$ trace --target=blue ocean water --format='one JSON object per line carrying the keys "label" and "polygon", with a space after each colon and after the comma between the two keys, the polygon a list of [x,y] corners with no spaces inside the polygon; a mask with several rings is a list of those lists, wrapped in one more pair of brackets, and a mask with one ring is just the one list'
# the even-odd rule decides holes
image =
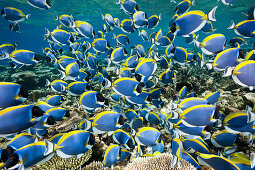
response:
{"label": "blue ocean water", "polygon": [[[101,13],[104,14],[108,13],[115,17],[119,18],[121,20],[130,18],[120,9],[120,5],[116,4],[116,0],[51,0],[52,8],[48,10],[41,10],[31,6],[24,0],[1,0],[0,5],[0,9],[7,7],[14,7],[20,9],[26,14],[31,14],[30,19],[20,23],[20,34],[9,30],[9,22],[0,17],[0,44],[18,42],[20,49],[25,49],[33,51],[37,53],[42,53],[42,48],[48,46],[47,41],[43,41],[43,36],[45,32],[45,28],[52,30],[56,28],[60,23],[55,20],[56,15],[68,14],[73,16],[76,20],[81,20],[89,22],[93,26],[96,31],[102,30],[102,25],[106,22],[101,19]],[[190,8],[190,10],[201,10],[207,13],[215,6],[219,6],[216,12],[216,17],[217,21],[212,23],[216,31],[213,33],[221,33],[225,35],[228,41],[236,35],[233,30],[227,30],[227,28],[230,24],[232,19],[236,23],[247,19],[247,17],[241,13],[247,13],[248,9],[253,5],[254,0],[235,0],[232,6],[226,6],[222,3],[215,0],[196,0],[195,5]],[[145,12],[150,16],[156,14],[162,14],[162,19],[159,24],[155,29],[151,30],[144,28],[149,33],[162,29],[163,33],[167,33],[170,19],[174,14],[175,8],[179,1],[177,0],[177,3],[173,3],[168,0],[136,0],[139,5],[139,9]],[[149,47],[150,43],[144,43],[140,37],[137,38],[138,34],[138,31],[128,35],[130,38],[130,45],[142,44],[143,45]],[[186,44],[183,37],[177,37],[174,42],[174,44],[188,48],[194,48],[194,44]],[[200,39],[201,40],[208,35],[199,31]],[[122,31],[118,29],[114,29],[114,34],[122,33]],[[109,38],[108,39],[111,45],[114,45],[114,41]],[[112,36],[112,33],[107,36]]]}

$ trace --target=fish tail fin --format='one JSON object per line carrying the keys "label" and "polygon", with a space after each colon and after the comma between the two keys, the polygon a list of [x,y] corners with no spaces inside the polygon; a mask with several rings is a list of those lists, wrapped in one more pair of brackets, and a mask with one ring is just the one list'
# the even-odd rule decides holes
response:
{"label": "fish tail fin", "polygon": [[224,72],[224,75],[222,76],[226,77],[231,76],[233,71],[233,68],[231,67],[227,67]]}
{"label": "fish tail fin", "polygon": [[20,45],[16,42],[14,42],[14,48],[18,47]]}
{"label": "fish tail fin", "polygon": [[217,6],[213,8],[207,15],[207,20],[212,21],[216,21],[215,15],[216,9],[219,7]]}
{"label": "fish tail fin", "polygon": [[232,19],[230,26],[226,29],[234,29],[235,28],[235,24],[233,20]]}
{"label": "fish tail fin", "polygon": [[105,18],[103,14],[101,12],[101,17],[103,21]]}
{"label": "fish tail fin", "polygon": [[25,14],[25,19],[28,20],[30,19],[31,14],[27,14],[26,16]]}
{"label": "fish tail fin", "polygon": [[44,35],[44,40],[47,40],[49,37],[51,33],[46,27],[45,29],[46,33]]}
{"label": "fish tail fin", "polygon": [[194,39],[194,46],[198,47],[199,48],[201,44],[198,40],[197,42],[197,39]]}
{"label": "fish tail fin", "polygon": [[61,80],[65,78],[66,76],[65,72],[60,70],[59,71],[61,76],[60,77]]}
{"label": "fish tail fin", "polygon": [[6,53],[8,52],[2,51],[3,57],[0,58],[0,60],[9,59],[10,58],[10,54]]}
{"label": "fish tail fin", "polygon": [[45,86],[48,87],[50,86],[50,82],[47,78],[46,81],[46,82]]}
{"label": "fish tail fin", "polygon": [[208,70],[211,70],[213,67],[214,66],[210,63],[207,63],[206,65]]}
{"label": "fish tail fin", "polygon": [[55,20],[59,20],[59,19],[58,15],[55,15]]}
{"label": "fish tail fin", "polygon": [[111,39],[116,39],[116,36],[113,32],[113,38]]}
{"label": "fish tail fin", "polygon": [[255,166],[255,152],[251,153],[250,156],[251,168],[254,168]]}
{"label": "fish tail fin", "polygon": [[45,147],[46,149],[44,153],[44,156],[48,155],[54,152],[55,150],[54,144],[55,146],[55,144],[47,140],[44,140],[45,144]]}
{"label": "fish tail fin", "polygon": [[117,4],[121,4],[121,0],[117,0],[116,3]]}
{"label": "fish tail fin", "polygon": [[141,36],[141,32],[142,31],[138,30],[138,36]]}
{"label": "fish tail fin", "polygon": [[159,20],[161,20],[161,13],[159,16]]}

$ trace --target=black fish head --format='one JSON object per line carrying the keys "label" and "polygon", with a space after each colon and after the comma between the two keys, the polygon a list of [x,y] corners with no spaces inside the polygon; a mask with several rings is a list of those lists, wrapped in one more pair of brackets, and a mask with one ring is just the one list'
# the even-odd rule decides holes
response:
{"label": "black fish head", "polygon": [[44,112],[44,111],[39,108],[38,106],[34,106],[32,109],[32,116],[35,117],[39,117],[43,116]]}
{"label": "black fish head", "polygon": [[9,156],[8,160],[4,163],[4,167],[8,169],[14,166],[19,162],[19,158],[18,154],[14,153],[13,154]]}
{"label": "black fish head", "polygon": [[28,93],[27,89],[24,88],[24,86],[21,86],[19,93],[19,97],[20,96],[24,98],[28,98],[29,97],[29,93]]}
{"label": "black fish head", "polygon": [[1,15],[2,17],[5,13],[3,8],[1,11]]}
{"label": "black fish head", "polygon": [[125,122],[123,116],[121,114],[118,121],[118,124],[123,125],[124,125]]}
{"label": "black fish head", "polygon": [[56,123],[53,116],[49,116],[46,122],[46,124],[51,125],[57,124]]}
{"label": "black fish head", "polygon": [[70,117],[70,112],[67,110],[65,114],[65,117]]}
{"label": "black fish head", "polygon": [[105,100],[105,99],[101,93],[97,93],[96,95],[97,101],[102,102],[106,101]]}
{"label": "black fish head", "polygon": [[142,78],[142,76],[138,74],[135,74],[135,77],[138,82],[140,82]]}
{"label": "black fish head", "polygon": [[174,33],[175,33],[176,29],[176,24],[174,22],[171,26],[171,32]]}
{"label": "black fish head", "polygon": [[88,143],[90,145],[94,145],[95,143],[95,137],[91,132]]}

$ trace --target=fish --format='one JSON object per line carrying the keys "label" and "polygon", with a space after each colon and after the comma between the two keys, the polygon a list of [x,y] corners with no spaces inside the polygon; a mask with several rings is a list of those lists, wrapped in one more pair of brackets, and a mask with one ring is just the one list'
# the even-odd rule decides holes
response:
{"label": "fish", "polygon": [[115,130],[119,129],[124,123],[124,119],[122,115],[119,113],[112,111],[104,111],[96,115],[92,123],[92,126],[94,134],[102,134],[108,132],[108,134],[112,134]]}
{"label": "fish", "polygon": [[45,86],[49,87],[55,92],[61,93],[65,91],[66,91],[66,87],[68,86],[68,83],[64,82],[66,81],[60,80],[55,80],[51,82],[47,79],[46,80],[46,84]]}
{"label": "fish", "polygon": [[57,53],[63,54],[61,53],[63,53],[63,49],[61,45],[61,44],[53,42],[49,42],[49,44],[50,48],[56,52]]}
{"label": "fish", "polygon": [[109,146],[108,146],[103,156],[103,166],[106,167],[110,167],[112,166],[120,159],[121,155],[121,147],[119,145],[113,144]]}
{"label": "fish", "polygon": [[216,54],[224,50],[226,42],[226,39],[224,35],[222,34],[213,34],[207,37],[200,43],[199,42],[195,40],[195,44],[197,47],[201,47],[201,49],[205,54],[210,55]]}
{"label": "fish", "polygon": [[15,22],[11,23],[9,27],[11,31],[18,32],[20,31],[19,23],[18,22]]}
{"label": "fish", "polygon": [[255,50],[252,50],[246,55],[245,60],[255,60]]}
{"label": "fish", "polygon": [[120,4],[121,6],[121,10],[122,8],[124,12],[128,15],[132,15],[139,10],[137,9],[139,8],[137,3],[135,2],[137,1],[131,0],[117,0],[117,4]]}
{"label": "fish", "polygon": [[137,12],[133,14],[133,23],[135,27],[135,28],[139,28],[144,26],[148,24],[148,17],[146,13],[142,11],[137,11]]}
{"label": "fish", "polygon": [[175,12],[175,13],[179,15],[180,15],[188,11],[193,4],[194,6],[194,1],[186,0],[181,1],[176,7]]}
{"label": "fish", "polygon": [[145,30],[141,30],[140,32],[139,30],[139,36],[141,36],[143,40],[144,41],[148,41],[149,40],[148,35],[148,34]]}
{"label": "fish", "polygon": [[95,37],[95,31],[93,27],[87,22],[83,21],[75,21],[76,27],[75,27],[81,35],[88,39],[91,39]]}
{"label": "fish", "polygon": [[233,162],[226,158],[211,154],[206,154],[198,153],[198,158],[197,156],[198,162],[201,164],[199,165],[209,166],[215,169],[224,170],[222,169],[227,169],[240,170]]}
{"label": "fish", "polygon": [[102,106],[104,105],[108,105],[108,99],[105,98],[101,93],[94,91],[87,91],[83,93],[80,98],[79,103],[85,110],[93,110],[97,109]]}
{"label": "fish", "polygon": [[207,20],[212,21],[216,21],[215,16],[215,14],[217,7],[216,5],[208,14],[204,14],[204,12],[200,11],[190,11],[186,13],[183,14],[176,19],[171,26],[171,31],[174,35],[179,36],[187,36],[192,33],[194,33],[202,29],[206,23]]}
{"label": "fish", "polygon": [[60,149],[56,150],[57,155],[61,157],[62,158],[69,158],[75,156],[77,156],[78,159],[85,153],[92,148],[92,147],[95,143],[95,138],[93,134],[87,131],[79,130],[75,130],[64,134],[58,141],[57,146]]}
{"label": "fish", "polygon": [[66,88],[66,89],[70,95],[74,96],[78,96],[82,95],[85,91],[90,90],[90,87],[87,82],[77,81],[75,82],[73,82],[69,84]]}
{"label": "fish", "polygon": [[78,49],[79,49],[81,44],[77,42],[73,42],[75,43],[70,44],[69,49],[69,51],[71,51],[73,55]]}
{"label": "fish", "polygon": [[222,147],[232,146],[236,140],[237,138],[237,134],[235,134],[231,133],[226,130],[223,130],[218,133],[212,135],[211,137],[211,141],[213,145],[217,147],[221,147],[224,148]]}
{"label": "fish", "polygon": [[3,44],[0,45],[0,55],[2,56],[3,55],[2,51],[6,52],[6,53],[10,54],[14,51],[15,51],[18,46],[18,43],[16,42],[14,42],[14,44],[7,43]]}
{"label": "fish", "polygon": [[129,150],[133,150],[135,147],[135,142],[132,136],[123,130],[122,129],[118,129],[114,131],[112,136],[114,141],[118,144],[123,146],[127,149]]}
{"label": "fish", "polygon": [[240,46],[236,47],[238,48],[233,48],[227,49],[217,54],[212,64],[208,63],[205,65],[207,66],[209,70],[213,68],[216,71],[223,71],[228,67],[234,67],[237,63],[238,58],[243,54],[240,51]]}
{"label": "fish", "polygon": [[[3,136],[16,133],[24,130],[28,128],[33,126],[38,120],[37,117],[41,117],[44,113],[38,106],[30,105],[18,105],[20,106],[15,106],[9,107],[0,111],[0,120],[3,122],[7,122],[5,123],[0,125],[0,135]],[[15,121],[11,121],[12,118],[15,117]]]}
{"label": "fish", "polygon": [[116,26],[115,25],[114,22],[114,18],[109,14],[104,14],[106,15],[101,14],[102,18],[102,20],[105,20],[108,25],[112,27]]}
{"label": "fish", "polygon": [[15,137],[8,143],[7,147],[9,148],[6,148],[10,150],[10,148],[14,150],[13,152],[23,147],[23,146],[37,142],[38,142],[38,140],[35,135],[32,135],[28,133],[22,133],[15,135]]}
{"label": "fish", "polygon": [[216,28],[215,30],[211,21],[207,21],[203,28],[200,30],[205,33],[207,33],[205,34],[211,33],[215,31],[216,31]]}
{"label": "fish", "polygon": [[229,25],[228,29],[234,29],[234,31],[237,35],[242,36],[249,38],[255,37],[255,20],[245,20],[237,24],[234,23],[234,21],[232,21],[230,27]]}
{"label": "fish", "polygon": [[156,71],[157,67],[156,60],[148,58],[146,58],[139,62],[135,70],[135,77],[137,81],[141,82],[145,82],[151,78],[152,74]]}
{"label": "fish", "polygon": [[17,63],[12,65],[11,66],[15,68],[17,67],[17,64],[18,64],[22,65],[19,67],[33,65],[37,63],[38,63],[39,59],[37,55],[38,54],[36,54],[32,51],[20,49],[21,50],[16,50],[11,53],[12,54],[5,53],[3,50],[2,53],[4,53],[4,59],[8,59],[10,58],[13,62]]}
{"label": "fish", "polygon": [[184,99],[187,95],[188,88],[185,86],[183,86],[179,92],[178,95],[179,100]]}
{"label": "fish", "polygon": [[53,116],[54,120],[57,121],[61,121],[68,118],[69,116],[70,118],[70,112],[66,109],[58,107],[54,107],[56,108],[52,108],[46,111],[45,114],[48,115]]}
{"label": "fish", "polygon": [[22,169],[26,168],[30,168],[36,164],[38,163],[40,164],[45,162],[49,160],[53,157],[54,153],[54,152],[57,148],[54,144],[46,140],[42,141],[26,145],[19,149],[9,156],[8,160],[0,167],[2,168],[4,167],[9,169],[10,168],[15,167],[16,164],[18,168]]}
{"label": "fish", "polygon": [[6,7],[2,9],[1,12],[1,16],[5,19],[11,22],[21,22],[25,20],[28,20],[30,18],[31,14],[25,14],[20,10],[16,8],[12,7]]}
{"label": "fish", "polygon": [[[244,87],[249,87],[250,90],[253,90],[254,87],[253,78],[252,74],[255,67],[255,61],[251,60],[249,60],[247,61],[241,62],[241,63],[237,65],[234,69],[229,67],[225,70],[225,74],[223,75],[227,76],[232,75],[233,80],[238,84]],[[250,71],[247,71],[248,70]]]}
{"label": "fish", "polygon": [[126,97],[127,101],[131,103],[139,105],[143,105],[151,102],[152,100],[151,95],[147,92],[143,91],[142,93],[136,96],[132,97]]}
{"label": "fish", "polygon": [[59,20],[61,24],[68,28],[74,28],[76,25],[75,21],[72,15],[71,15],[64,14],[60,16],[58,17],[57,15],[55,20]]}
{"label": "fish", "polygon": [[0,108],[6,108],[11,106],[15,106],[20,104],[24,102],[29,96],[29,94],[25,87],[21,85],[16,83],[8,82],[0,82],[0,93],[2,94],[0,97]]}
{"label": "fish", "polygon": [[214,104],[218,102],[220,95],[219,91],[218,91],[211,93],[205,96],[205,98],[208,102],[208,104]]}
{"label": "fish", "polygon": [[73,80],[76,79],[77,75],[78,76],[80,72],[79,69],[80,71],[80,67],[78,63],[77,62],[71,63],[66,66],[65,71],[66,72],[59,70],[61,75],[60,79],[64,79],[66,77],[69,79]]}
{"label": "fish", "polygon": [[144,87],[144,83],[141,83],[132,78],[120,78],[116,80],[113,83],[112,87],[115,92],[123,96],[128,96],[132,97],[136,96],[141,93],[142,93],[142,88]]}
{"label": "fish", "polygon": [[213,117],[216,107],[211,105],[198,105],[191,107],[185,110],[180,114],[179,118],[182,119],[182,123],[187,126],[206,126],[210,124],[213,120]]}
{"label": "fish", "polygon": [[161,143],[161,133],[156,129],[152,127],[143,127],[139,129],[139,130],[135,135],[135,140],[137,143],[138,144],[142,146],[154,146],[158,143]]}
{"label": "fish", "polygon": [[132,72],[127,68],[129,67],[123,67],[119,72],[119,78],[125,78],[123,77],[131,78],[132,76]]}
{"label": "fish", "polygon": [[128,33],[133,33],[138,29],[136,28],[135,28],[132,20],[130,19],[125,19],[121,21],[120,27],[123,32]]}
{"label": "fish", "polygon": [[42,138],[48,134],[48,129],[54,125],[56,124],[56,122],[53,116],[49,115],[45,115],[47,114],[43,115],[39,121],[32,127],[28,129],[28,131],[29,133],[38,137]]}
{"label": "fish", "polygon": [[159,83],[163,84],[164,85],[169,85],[174,83],[175,75],[176,74],[172,71],[168,69],[168,70],[165,71],[160,74],[158,79]]}
{"label": "fish", "polygon": [[183,150],[182,141],[178,138],[174,138],[171,143],[171,149],[172,147],[171,152],[173,156],[173,159],[171,163],[171,168],[173,168],[181,159],[181,151]]}
{"label": "fish", "polygon": [[58,106],[62,104],[62,101],[64,101],[63,96],[57,95],[53,95],[48,97],[45,99],[45,102],[52,106]]}
{"label": "fish", "polygon": [[116,44],[119,45],[124,46],[129,44],[129,39],[126,35],[122,34],[117,35],[117,37],[114,33],[113,35],[113,39],[117,40],[116,41]]}
{"label": "fish", "polygon": [[108,60],[108,64],[109,66],[111,62],[115,63],[119,63],[125,59],[126,59],[128,53],[126,49],[123,47],[117,47],[119,48],[115,48],[112,52],[110,56],[110,60]]}
{"label": "fish", "polygon": [[50,36],[54,42],[64,45],[71,45],[69,44],[74,43],[74,39],[75,40],[71,33],[66,31],[62,29],[58,29],[58,28],[56,29],[51,32],[46,28],[46,34],[44,35],[45,37],[45,39],[49,39]]}
{"label": "fish", "polygon": [[174,47],[171,51],[171,52],[173,55],[173,59],[179,63],[181,65],[183,65],[188,62],[187,61],[188,54],[187,50],[182,47]]}
{"label": "fish", "polygon": [[134,118],[138,118],[139,117],[136,111],[132,109],[128,109],[124,111],[124,116],[129,122],[133,120]]}
{"label": "fish", "polygon": [[94,51],[102,53],[106,51],[110,48],[110,46],[109,42],[105,39],[101,38],[97,38],[96,40],[95,38],[91,45]]}
{"label": "fish", "polygon": [[243,38],[239,37],[235,37],[233,38],[230,40],[229,40],[228,44],[230,44],[232,48],[233,47],[237,47],[239,43],[240,47],[241,46],[244,44],[248,45],[247,44],[247,43]]}
{"label": "fish", "polygon": [[43,112],[45,112],[50,109],[54,107],[52,106],[47,103],[42,101],[39,101],[35,103],[35,106],[39,107]]}
{"label": "fish", "polygon": [[47,10],[51,8],[52,6],[50,1],[48,0],[43,0],[37,1],[39,0],[27,0],[28,4],[36,8]]}
{"label": "fish", "polygon": [[144,47],[141,45],[139,44],[136,46],[137,54],[141,59],[141,57],[145,57],[146,55],[146,53]]}
{"label": "fish", "polygon": [[158,15],[153,15],[148,18],[147,27],[149,29],[154,29],[158,24],[161,19],[161,13],[158,17]]}
{"label": "fish", "polygon": [[197,97],[189,97],[191,98],[186,98],[176,105],[173,104],[172,108],[177,108],[177,107],[183,110],[185,110],[189,108],[197,105],[201,105],[208,104],[208,101],[206,99]]}
{"label": "fish", "polygon": [[195,33],[192,33],[191,35],[190,33],[188,37],[185,37],[185,42],[189,44],[193,43],[195,39],[196,41],[198,38],[198,34],[196,37]]}
{"label": "fish", "polygon": [[119,19],[120,18],[115,18],[113,19],[114,25],[115,27],[120,28],[120,23],[121,23]]}

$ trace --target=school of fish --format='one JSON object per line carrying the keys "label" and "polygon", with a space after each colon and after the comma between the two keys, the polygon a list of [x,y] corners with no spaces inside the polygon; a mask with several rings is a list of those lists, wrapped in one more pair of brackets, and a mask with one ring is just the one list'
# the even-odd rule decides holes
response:
{"label": "school of fish", "polygon": [[[224,35],[219,33],[214,33],[213,23],[217,22],[215,16],[218,6],[212,7],[210,12],[198,10],[194,0],[184,0],[176,4],[175,14],[169,21],[169,29],[166,33],[157,26],[161,20],[161,14],[148,16],[145,9],[140,10],[136,0],[118,0],[117,2],[128,18],[121,21],[110,14],[101,14],[104,23],[101,30],[95,30],[91,24],[85,20],[77,20],[70,14],[63,14],[56,17],[57,28],[52,30],[46,28],[44,38],[50,46],[43,48],[43,55],[48,64],[59,71],[59,78],[54,80],[45,80],[46,84],[45,88],[56,93],[29,106],[22,103],[29,98],[29,94],[25,87],[15,82],[0,82],[0,136],[9,140],[8,147],[0,149],[0,169],[30,169],[34,166],[49,161],[55,153],[62,158],[80,157],[94,146],[96,135],[100,138],[105,134],[114,141],[105,151],[102,160],[103,167],[112,167],[117,163],[133,157],[153,156],[166,152],[172,153],[173,157],[171,168],[180,166],[180,160],[184,159],[198,169],[202,166],[209,166],[217,170],[244,170],[255,169],[255,153],[243,153],[237,143],[238,134],[248,137],[247,142],[252,144],[255,139],[255,107],[247,106],[244,112],[225,114],[217,108],[216,104],[220,99],[220,92],[216,91],[203,97],[190,91],[187,86],[182,86],[177,95],[175,100],[171,100],[169,109],[165,112],[160,112],[160,108],[164,107],[165,103],[162,96],[166,93],[166,88],[176,86],[176,65],[187,71],[195,67],[222,72],[222,76],[232,76],[233,81],[239,85],[253,90],[255,86],[255,49],[245,54],[242,49],[250,38],[255,37],[255,4],[248,10],[247,19],[237,24],[233,21],[227,29],[233,29],[237,36],[228,41]],[[11,68],[16,69],[37,64],[41,60],[35,52],[25,49],[19,49],[17,43],[11,44],[7,43],[0,45],[0,54],[1,60],[9,60]],[[82,107],[87,116],[69,132],[61,133],[46,139],[49,128],[71,116],[68,109],[61,107],[65,95],[73,96],[78,107]],[[2,18],[9,21],[11,31],[20,32],[19,23],[29,19],[31,14],[25,14],[15,7],[6,7],[0,10]],[[179,44],[174,44],[175,36],[182,36],[188,44],[192,43],[201,51],[198,53],[190,53]],[[42,10],[49,10],[52,6],[50,0],[26,0],[29,5]],[[150,43],[150,48],[146,48],[141,44],[131,43],[128,34],[139,33],[138,38]],[[170,143],[165,143],[162,134],[163,129],[172,139]],[[117,43],[111,47],[105,35],[109,35]],[[233,0],[220,0],[225,5],[232,5]],[[209,34],[205,39],[199,40],[198,34]],[[122,34],[115,35],[114,30],[122,30]],[[214,148],[219,154],[212,154],[210,148]],[[124,47],[130,43],[134,44],[130,49]],[[160,54],[159,49],[165,49],[165,54]],[[150,29],[155,31],[149,35],[146,31]],[[67,51],[62,47],[68,47]]]}

